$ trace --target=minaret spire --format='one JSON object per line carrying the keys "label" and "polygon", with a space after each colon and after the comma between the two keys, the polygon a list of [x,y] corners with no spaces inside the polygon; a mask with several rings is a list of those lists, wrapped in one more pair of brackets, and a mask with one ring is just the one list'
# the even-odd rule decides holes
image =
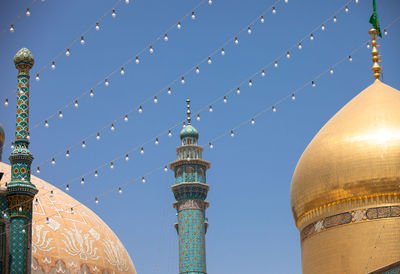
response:
{"label": "minaret spire", "polygon": [[29,150],[29,74],[30,70],[34,64],[34,59],[32,54],[27,48],[23,48],[17,52],[14,58],[14,62],[18,72],[18,85],[15,138],[14,147],[9,158],[11,165],[11,180],[7,187],[7,197],[10,221],[10,273],[31,273],[31,242],[32,200],[38,191],[35,186],[31,182],[31,165],[33,157]]}
{"label": "minaret spire", "polygon": [[378,80],[380,77],[381,72],[382,74],[382,70],[379,64],[381,55],[379,55],[378,47],[381,45],[377,45],[377,39],[379,39],[377,36],[378,32],[375,28],[371,28],[369,31],[369,33],[371,37],[372,55],[372,59],[373,63],[372,70],[374,73],[374,78]]}

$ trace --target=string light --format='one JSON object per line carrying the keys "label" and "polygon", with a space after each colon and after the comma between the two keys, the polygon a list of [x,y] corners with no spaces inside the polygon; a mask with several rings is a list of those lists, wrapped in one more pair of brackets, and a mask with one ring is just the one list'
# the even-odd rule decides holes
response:
{"label": "string light", "polygon": [[239,96],[240,94],[240,87],[237,87],[237,90],[236,92]]}
{"label": "string light", "polygon": [[66,189],[67,193],[69,190],[69,184],[67,184]]}
{"label": "string light", "polygon": [[145,183],[146,181],[144,175],[142,178],[142,183]]}
{"label": "string light", "polygon": [[63,118],[63,114],[62,111],[59,111],[59,118],[62,119]]}
{"label": "string light", "polygon": [[141,154],[143,155],[144,153],[144,149],[142,145],[140,153]]}
{"label": "string light", "polygon": [[252,33],[250,26],[248,28],[248,32],[247,30],[248,34],[250,34]]}
{"label": "string light", "polygon": [[31,14],[29,8],[27,8],[26,12],[26,16],[28,16],[28,18]]}
{"label": "string light", "polygon": [[55,163],[55,158],[53,157],[51,161],[51,163],[54,167]]}
{"label": "string light", "polygon": [[231,137],[234,137],[234,131],[232,129],[230,132]]}
{"label": "string light", "polygon": [[347,5],[346,4],[345,11],[347,14],[349,11],[349,9]]}
{"label": "string light", "polygon": [[225,95],[223,101],[225,103],[227,103],[227,97]]}
{"label": "string light", "polygon": [[98,178],[99,174],[98,176],[98,172],[99,171],[95,170],[94,175],[95,178]]}
{"label": "string light", "polygon": [[124,75],[125,73],[125,71],[123,67],[121,67],[121,72],[120,70],[121,75]]}
{"label": "string light", "polygon": [[6,98],[4,104],[7,108],[8,105],[8,98]]}
{"label": "string light", "polygon": [[107,78],[105,80],[105,86],[108,87],[109,86],[109,82]]}
{"label": "string light", "polygon": [[171,130],[169,130],[168,135],[168,137],[172,137],[172,133]]}
{"label": "string light", "polygon": [[138,110],[138,113],[141,114],[142,114],[143,110],[141,104]]}
{"label": "string light", "polygon": [[265,72],[263,68],[261,75],[263,76],[261,77],[265,77]]}
{"label": "string light", "polygon": [[124,193],[122,192],[122,188],[120,187],[119,187],[118,192],[120,194]]}
{"label": "string light", "polygon": [[180,22],[178,22],[177,25],[177,29],[181,29],[182,26]]}
{"label": "string light", "polygon": [[314,36],[311,32],[310,36],[310,40],[314,40]]}
{"label": "string light", "polygon": [[10,32],[13,33],[15,29],[14,28],[13,24],[11,24],[10,27]]}
{"label": "string light", "polygon": [[209,107],[209,112],[213,112],[213,109],[211,104]]}
{"label": "string light", "polygon": [[167,42],[168,41],[168,37],[166,32],[164,36],[164,41]]}
{"label": "string light", "polygon": [[292,93],[291,98],[293,100],[295,100],[295,93]]}
{"label": "string light", "polygon": [[85,141],[82,141],[82,145],[81,145],[84,150],[86,147],[86,145]]}
{"label": "string light", "polygon": [[193,11],[191,17],[193,21],[195,18],[195,12]]}
{"label": "string light", "polygon": [[130,1],[129,0],[125,0],[125,3],[128,4],[129,4]]}
{"label": "string light", "polygon": [[250,79],[248,84],[250,88],[251,86],[252,88],[253,83],[252,85],[252,80]]}
{"label": "string light", "polygon": [[255,123],[255,119],[253,117],[251,120],[251,124],[254,125]]}
{"label": "string light", "polygon": [[184,76],[182,76],[181,79],[181,84],[184,84],[185,83]]}
{"label": "string light", "polygon": [[90,91],[90,97],[93,98],[94,96],[94,92],[92,88]]}
{"label": "string light", "polygon": [[125,161],[129,161],[129,155],[127,153],[125,156]]}
{"label": "string light", "polygon": [[68,149],[66,152],[66,158],[69,158],[70,157],[70,153]]}
{"label": "string light", "polygon": [[170,87],[168,87],[168,92],[167,90],[168,95],[171,95],[172,92]]}
{"label": "string light", "polygon": [[139,64],[140,60],[139,62],[139,57],[137,55],[135,58],[135,63],[138,64]]}
{"label": "string light", "polygon": [[209,148],[212,149],[213,149],[213,145],[210,141],[209,143]]}
{"label": "string light", "polygon": [[197,66],[195,71],[197,75],[198,74],[200,73],[199,67]]}
{"label": "string light", "polygon": [[116,13],[114,8],[112,12],[112,17],[115,18],[116,17]]}
{"label": "string light", "polygon": [[352,61],[353,60],[351,55],[350,54],[348,58],[351,63]]}
{"label": "string light", "polygon": [[289,60],[290,57],[290,53],[291,52],[287,51],[286,56]]}
{"label": "string light", "polygon": [[95,203],[98,204],[99,202],[99,201],[98,197],[95,197]]}
{"label": "string light", "polygon": [[221,50],[221,55],[224,56],[225,55],[225,51],[223,47]]}
{"label": "string light", "polygon": [[385,28],[384,30],[384,35],[387,36],[388,34],[388,32]]}
{"label": "string light", "polygon": [[200,114],[197,114],[197,116],[196,120],[199,121],[200,121]]}
{"label": "string light", "polygon": [[312,87],[315,87],[316,85],[315,81],[312,81]]}
{"label": "string light", "polygon": [[71,206],[71,214],[74,214],[74,210]]}
{"label": "string light", "polygon": [[325,25],[323,23],[321,26],[321,30],[324,31],[325,29]]}
{"label": "string light", "polygon": [[25,229],[22,229],[22,233],[25,234],[26,233]]}
{"label": "string light", "polygon": [[208,1],[209,5],[212,5],[212,0],[210,0]]}
{"label": "string light", "polygon": [[110,169],[114,169],[114,163],[112,162],[110,162]]}
{"label": "string light", "polygon": [[274,67],[277,68],[278,66],[278,61],[276,60],[274,64]]}
{"label": "string light", "polygon": [[235,37],[235,39],[234,43],[237,45],[239,42],[237,37]]}
{"label": "string light", "polygon": [[81,45],[84,45],[85,43],[84,36],[81,36],[81,40],[80,41]]}
{"label": "string light", "polygon": [[115,131],[115,127],[114,124],[112,124],[110,129],[112,130],[110,131]]}
{"label": "string light", "polygon": [[95,30],[98,31],[100,30],[100,26],[98,22],[96,22]]}
{"label": "string light", "polygon": [[275,14],[276,14],[276,8],[274,6],[272,9],[272,13]]}
{"label": "string light", "polygon": [[20,205],[19,210],[20,214],[22,211],[22,207]]}
{"label": "string light", "polygon": [[65,52],[66,56],[70,56],[70,50],[68,47],[66,50],[66,54]]}
{"label": "string light", "polygon": [[128,114],[125,114],[124,121],[127,122],[128,122]]}
{"label": "string light", "polygon": [[36,173],[39,174],[40,174],[40,167],[37,167]]}
{"label": "string light", "polygon": [[333,68],[330,68],[329,72],[330,70],[330,74],[334,74],[334,72]]}
{"label": "string light", "polygon": [[366,46],[369,50],[370,46],[369,41],[368,43],[367,41]]}
{"label": "string light", "polygon": [[84,185],[85,181],[83,176],[81,179],[81,185]]}
{"label": "string light", "polygon": [[208,57],[208,64],[211,64],[212,63],[211,58],[212,57]]}
{"label": "string light", "polygon": [[36,73],[36,78],[35,78],[38,83],[40,79],[39,77],[39,73]]}
{"label": "string light", "polygon": [[333,22],[336,23],[337,21],[337,17],[335,15],[333,18]]}
{"label": "string light", "polygon": [[100,139],[100,133],[98,132],[96,136],[96,140],[99,141]]}
{"label": "string light", "polygon": [[263,22],[265,21],[263,16],[262,15],[260,19],[261,23],[265,23]]}
{"label": "string light", "polygon": [[359,0],[355,0],[355,3],[358,4]]}
{"label": "string light", "polygon": [[45,127],[48,128],[49,126],[48,122],[49,121],[45,120]]}
{"label": "string light", "polygon": [[159,144],[158,137],[156,137],[155,141],[155,145],[158,145]]}
{"label": "string light", "polygon": [[274,106],[272,106],[272,111],[275,112],[276,112],[276,107]]}
{"label": "string light", "polygon": [[167,172],[168,170],[167,165],[165,165],[164,168],[164,172]]}
{"label": "string light", "polygon": [[53,70],[55,70],[56,66],[55,65],[55,61],[52,61],[51,68]]}

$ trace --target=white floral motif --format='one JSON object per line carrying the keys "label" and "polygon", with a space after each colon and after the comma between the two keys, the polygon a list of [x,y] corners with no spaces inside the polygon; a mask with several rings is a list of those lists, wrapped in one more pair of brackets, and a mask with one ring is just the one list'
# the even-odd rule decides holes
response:
{"label": "white floral motif", "polygon": [[103,243],[105,248],[104,251],[105,252],[107,261],[112,265],[117,267],[119,271],[128,271],[129,267],[127,261],[123,256],[122,251],[120,246],[115,244],[113,241],[109,240],[104,240]]}
{"label": "white floral motif", "polygon": [[98,260],[101,256],[96,256],[97,248],[93,248],[94,240],[90,239],[90,235],[87,233],[82,235],[82,230],[77,230],[75,224],[73,229],[64,228],[65,234],[64,232],[60,233],[64,236],[65,240],[63,238],[62,242],[66,245],[62,249],[66,251],[69,255],[75,256],[79,255],[81,260],[87,260],[89,259],[94,260]]}
{"label": "white floral motif", "polygon": [[[42,229],[45,227],[42,225],[36,225],[34,230],[33,228],[32,239],[32,251],[34,254],[38,250],[44,251],[47,252],[52,250],[56,248],[53,246],[48,247],[54,239],[52,238],[48,238],[47,240],[47,235],[50,231],[47,230],[42,233]],[[36,238],[35,240],[35,236],[36,234]]]}

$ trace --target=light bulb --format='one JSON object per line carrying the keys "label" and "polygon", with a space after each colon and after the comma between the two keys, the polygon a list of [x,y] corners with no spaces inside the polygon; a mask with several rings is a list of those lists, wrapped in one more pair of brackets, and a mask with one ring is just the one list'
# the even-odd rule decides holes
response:
{"label": "light bulb", "polygon": [[254,125],[255,123],[255,121],[253,117],[251,120],[251,124]]}
{"label": "light bulb", "polygon": [[70,56],[70,49],[68,47],[66,50],[66,56]]}
{"label": "light bulb", "polygon": [[80,40],[81,45],[84,45],[85,43],[84,36],[81,36],[81,42]]}
{"label": "light bulb", "polygon": [[276,14],[276,8],[274,6],[272,9],[272,13],[275,14]]}
{"label": "light bulb", "polygon": [[125,0],[125,3],[128,4],[129,4],[130,1],[129,0]]}
{"label": "light bulb", "polygon": [[139,64],[140,60],[139,62],[139,58],[140,57],[136,56],[135,61],[136,64]]}
{"label": "light bulb", "polygon": [[191,17],[193,21],[195,18],[195,12],[193,11]]}
{"label": "light bulb", "polygon": [[276,112],[276,108],[277,107],[273,106],[272,107],[273,112]]}
{"label": "light bulb", "polygon": [[314,37],[312,33],[310,35],[310,40],[314,40]]}
{"label": "light bulb", "polygon": [[40,167],[37,167],[36,173],[39,174],[40,174]]}
{"label": "light bulb", "polygon": [[292,100],[295,100],[295,94],[293,92],[291,96]]}
{"label": "light bulb", "polygon": [[114,163],[112,162],[110,162],[110,169],[114,169]]}
{"label": "light bulb", "polygon": [[11,145],[11,150],[14,150],[15,147],[13,142]]}
{"label": "light bulb", "polygon": [[355,0],[355,3],[358,4],[359,0]]}
{"label": "light bulb", "polygon": [[237,45],[239,42],[237,37],[235,37],[235,39],[234,43]]}
{"label": "light bulb", "polygon": [[212,5],[212,0],[210,0],[208,1],[209,5]]}
{"label": "light bulb", "polygon": [[68,149],[66,152],[66,157],[69,158],[70,157],[70,153]]}
{"label": "light bulb", "polygon": [[300,42],[298,45],[298,49],[301,50],[302,48],[302,44]]}
{"label": "light bulb", "polygon": [[211,57],[208,57],[208,64],[211,64],[212,62]]}
{"label": "light bulb", "polygon": [[155,141],[155,145],[158,145],[159,144],[158,137],[156,137]]}
{"label": "light bulb", "polygon": [[14,27],[12,23],[10,26],[10,32],[13,33],[14,31]]}
{"label": "light bulb", "polygon": [[55,71],[56,66],[55,65],[55,61],[52,61],[51,67],[53,71],[54,69]]}
{"label": "light bulb", "polygon": [[286,3],[288,3],[288,0],[283,1]]}
{"label": "light bulb", "polygon": [[66,191],[69,191],[69,184],[67,184],[66,189]]}
{"label": "light bulb", "polygon": [[249,84],[248,82],[249,87],[252,87],[253,83],[252,84],[252,80],[249,80]]}
{"label": "light bulb", "polygon": [[337,21],[337,17],[335,15],[333,18],[333,22],[336,23]]}
{"label": "light bulb", "polygon": [[118,192],[120,194],[122,194],[122,189],[123,188],[119,187]]}
{"label": "light bulb", "polygon": [[311,84],[312,84],[312,87],[315,87],[316,85],[316,84],[313,80]]}
{"label": "light bulb", "polygon": [[223,47],[221,50],[221,55],[224,56],[225,55],[225,51]]}
{"label": "light bulb", "polygon": [[260,19],[261,23],[264,23],[264,17],[262,15]]}
{"label": "light bulb", "polygon": [[86,145],[85,141],[82,141],[82,145],[81,145],[83,149],[87,146]]}
{"label": "light bulb", "polygon": [[200,73],[199,67],[197,66],[195,71],[197,75],[198,74]]}
{"label": "light bulb", "polygon": [[78,108],[79,104],[78,106],[78,101],[76,99],[74,103],[75,108]]}
{"label": "light bulb", "polygon": [[200,121],[200,114],[197,114],[197,116],[196,120],[199,121]]}
{"label": "light bulb", "polygon": [[181,78],[181,84],[184,84],[185,82],[183,75]]}
{"label": "light bulb", "polygon": [[84,177],[82,177],[81,181],[81,185],[84,185],[85,181],[84,182]]}
{"label": "light bulb", "polygon": [[209,107],[209,112],[213,112],[213,109],[211,104]]}
{"label": "light bulb", "polygon": [[116,13],[114,8],[112,12],[112,17],[115,18],[116,17]]}
{"label": "light bulb", "polygon": [[20,214],[22,211],[22,207],[20,205],[19,210]]}
{"label": "light bulb", "polygon": [[350,62],[352,62],[352,56],[350,54],[349,57],[348,57]]}
{"label": "light bulb", "polygon": [[180,22],[178,22],[177,25],[177,29],[181,29],[182,26]]}
{"label": "light bulb", "polygon": [[109,86],[109,82],[107,78],[105,80],[105,86],[108,87]]}
{"label": "light bulb", "polygon": [[100,29],[99,23],[97,22],[96,21],[96,26],[95,27],[96,31],[99,31]]}
{"label": "light bulb", "polygon": [[334,72],[333,68],[330,68],[330,74],[333,74]]}
{"label": "light bulb", "polygon": [[8,98],[6,98],[4,104],[7,108],[8,105]]}
{"label": "light bulb", "polygon": [[248,34],[249,34],[253,33],[252,32],[250,27],[248,27],[248,32],[247,30]]}
{"label": "light bulb", "polygon": [[99,200],[96,196],[95,201],[95,203],[98,204],[99,202]]}
{"label": "light bulb", "polygon": [[100,133],[98,131],[96,138],[97,141],[101,140],[100,139]]}
{"label": "light bulb", "polygon": [[167,172],[168,170],[167,165],[165,165],[164,168],[164,172]]}
{"label": "light bulb", "polygon": [[121,67],[121,72],[120,70],[121,75],[124,75],[125,73],[124,69],[125,68]]}
{"label": "light bulb", "polygon": [[141,114],[142,114],[143,110],[141,104],[138,110],[138,113]]}
{"label": "light bulb", "polygon": [[274,66],[276,69],[278,67],[278,63],[279,62],[275,61]]}
{"label": "light bulb", "polygon": [[286,54],[286,56],[289,60],[290,56],[290,54],[289,50]]}
{"label": "light bulb", "polygon": [[209,143],[209,148],[212,149],[213,149],[213,145],[210,141]]}
{"label": "light bulb", "polygon": [[388,32],[385,28],[384,30],[384,35],[387,36],[388,34]]}
{"label": "light bulb", "polygon": [[142,177],[142,183],[145,183],[146,182],[145,177]]}
{"label": "light bulb", "polygon": [[93,98],[94,97],[94,93],[92,88],[90,91],[90,97]]}
{"label": "light bulb", "polygon": [[[46,219],[45,223],[48,224],[49,224],[49,217],[46,217]],[[42,2],[43,2],[43,1],[42,0]]]}
{"label": "light bulb", "polygon": [[368,43],[367,41],[366,46],[369,50],[370,46],[369,41]]}
{"label": "light bulb", "polygon": [[157,96],[155,96],[153,102],[154,100],[155,105],[156,104],[158,103],[158,99]]}
{"label": "light bulb", "polygon": [[166,32],[164,36],[164,41],[167,42],[168,41],[168,37]]}
{"label": "light bulb", "polygon": [[125,161],[129,161],[129,155],[127,153],[125,156]]}
{"label": "light bulb", "polygon": [[321,26],[321,30],[324,31],[325,29],[325,25],[323,23]]}
{"label": "light bulb", "polygon": [[62,111],[59,111],[59,118],[62,119],[63,118],[63,114]]}
{"label": "light bulb", "polygon": [[236,92],[239,96],[240,92],[240,87],[237,87],[237,92]]}
{"label": "light bulb", "polygon": [[[38,198],[35,198],[34,205],[37,206],[38,204]],[[7,215],[5,214],[4,214],[5,216]]]}
{"label": "light bulb", "polygon": [[39,75],[39,73],[36,73],[36,78],[35,78],[37,82],[40,80]]}
{"label": "light bulb", "polygon": [[264,68],[261,73],[262,77],[265,77],[265,73]]}
{"label": "light bulb", "polygon": [[110,131],[115,131],[115,127],[114,124],[112,124],[110,129],[112,130]]}
{"label": "light bulb", "polygon": [[71,214],[74,214],[74,210],[71,206]]}
{"label": "light bulb", "polygon": [[98,172],[99,171],[95,170],[94,175],[95,178],[98,178],[99,174],[98,176]]}
{"label": "light bulb", "polygon": [[170,95],[171,95],[172,92],[170,87],[169,87],[167,92],[169,96]]}
{"label": "light bulb", "polygon": [[345,11],[347,14],[349,11],[349,9],[347,5],[346,4]]}
{"label": "light bulb", "polygon": [[124,118],[124,121],[127,122],[128,122],[128,114],[126,114]]}
{"label": "light bulb", "polygon": [[225,95],[223,101],[225,103],[227,103],[227,97]]}
{"label": "light bulb", "polygon": [[48,128],[49,126],[48,122],[49,121],[45,120],[45,127]]}
{"label": "light bulb", "polygon": [[51,161],[51,164],[54,165],[55,165],[55,158],[53,157]]}
{"label": "light bulb", "polygon": [[172,137],[171,129],[170,131],[169,129],[168,136],[171,137]]}
{"label": "light bulb", "polygon": [[29,17],[31,13],[30,12],[29,8],[27,8],[26,12],[26,16],[28,16]]}
{"label": "light bulb", "polygon": [[144,149],[142,145],[140,153],[143,155],[144,153]]}

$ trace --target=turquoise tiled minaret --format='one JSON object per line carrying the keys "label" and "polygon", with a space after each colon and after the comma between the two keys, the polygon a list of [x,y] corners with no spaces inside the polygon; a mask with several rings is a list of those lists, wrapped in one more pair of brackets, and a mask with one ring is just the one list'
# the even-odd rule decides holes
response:
{"label": "turquoise tiled minaret", "polygon": [[14,58],[14,62],[18,72],[18,88],[16,116],[16,126],[14,147],[9,158],[11,165],[11,180],[7,187],[7,198],[9,206],[10,228],[10,242],[9,246],[10,258],[10,274],[30,273],[30,255],[31,237],[32,203],[33,198],[38,191],[35,186],[30,182],[31,172],[31,165],[33,157],[28,148],[29,144],[29,72],[34,64],[34,59],[32,54],[27,48],[23,48],[17,52]]}
{"label": "turquoise tiled minaret", "polygon": [[175,183],[172,188],[176,201],[173,206],[177,209],[178,222],[175,227],[179,236],[179,273],[194,274],[207,273],[206,266],[205,237],[208,225],[205,216],[205,211],[209,204],[206,200],[209,187],[206,183],[206,170],[210,168],[210,163],[202,159],[203,148],[198,144],[199,133],[191,124],[190,100],[187,100],[187,124],[180,133],[181,145],[176,150],[178,155],[178,159],[170,164],[170,169],[174,171],[175,177]]}

